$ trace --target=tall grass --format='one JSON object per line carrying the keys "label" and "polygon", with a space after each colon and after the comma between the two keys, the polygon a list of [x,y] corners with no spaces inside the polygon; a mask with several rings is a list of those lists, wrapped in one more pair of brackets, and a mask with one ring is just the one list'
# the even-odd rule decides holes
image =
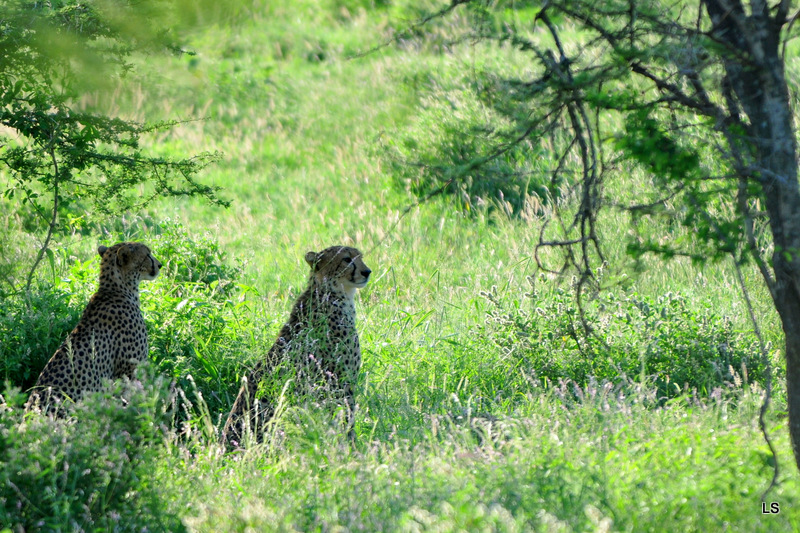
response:
{"label": "tall grass", "polygon": [[[793,471],[780,386],[768,421],[783,466],[781,483],[768,497],[781,505],[779,515],[761,515],[760,495],[770,478],[772,460],[754,423],[764,374],[730,265],[645,261],[639,274],[629,267],[623,244],[629,221],[612,211],[602,220],[609,261],[603,274],[611,289],[589,305],[588,314],[603,343],[582,341],[569,280],[538,273],[533,256],[542,218],[510,216],[490,203],[465,213],[459,201],[439,196],[417,207],[413,189],[387,156],[387,146],[413,137],[423,149],[440,139],[417,120],[440,88],[463,84],[463,68],[518,68],[514,54],[470,43],[448,44],[451,26],[466,23],[459,13],[364,57],[350,57],[385,40],[419,13],[419,2],[256,3],[249,23],[234,29],[209,27],[189,37],[197,56],[145,58],[140,82],[87,102],[143,119],[198,119],[151,140],[147,149],[166,153],[223,150],[226,157],[202,179],[223,186],[233,205],[227,212],[192,201],[164,201],[115,221],[86,218],[65,230],[31,300],[8,296],[0,302],[0,343],[4,401],[0,407],[1,530],[186,529],[200,531],[282,530],[529,531],[791,530],[800,527],[797,473]],[[340,243],[357,245],[375,273],[356,303],[363,353],[356,419],[357,443],[352,446],[324,412],[288,406],[277,420],[270,443],[223,454],[216,435],[247,370],[268,350],[306,281],[305,252]],[[139,375],[142,390],[90,401],[72,419],[56,422],[23,415],[13,386],[26,387],[75,322],[97,282],[96,245],[127,239],[146,241],[165,265],[161,277],[143,286],[142,305],[151,340],[151,374]],[[27,258],[25,227],[12,205],[3,203],[2,254],[7,276]],[[776,364],[783,334],[756,271],[745,275]],[[134,411],[115,400],[125,394],[146,407]],[[47,509],[33,505],[38,494],[47,494]],[[175,382],[174,391],[159,383],[156,375]],[[108,420],[102,441],[93,432]]]}

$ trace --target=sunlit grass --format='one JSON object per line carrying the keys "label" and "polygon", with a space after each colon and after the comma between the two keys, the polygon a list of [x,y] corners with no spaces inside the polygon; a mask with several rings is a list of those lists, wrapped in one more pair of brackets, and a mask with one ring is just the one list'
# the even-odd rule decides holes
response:
{"label": "sunlit grass", "polygon": [[[147,468],[158,482],[154,491],[191,531],[285,530],[528,531],[792,530],[800,527],[797,474],[793,466],[780,393],[769,421],[783,467],[781,484],[769,497],[781,504],[781,515],[762,517],[759,497],[771,477],[770,458],[754,422],[762,388],[751,383],[735,383],[673,399],[655,398],[655,381],[628,374],[606,382],[571,383],[540,380],[541,368],[528,368],[498,340],[488,293],[513,320],[521,310],[542,316],[546,327],[561,317],[540,310],[572,289],[570,277],[540,276],[533,256],[543,218],[509,218],[496,208],[466,214],[451,198],[439,197],[407,210],[416,200],[387,169],[382,141],[412,133],[421,97],[438,79],[456,83],[459,69],[485,65],[518,67],[509,51],[468,44],[455,48],[411,42],[349,60],[351,55],[381,42],[416,11],[405,3],[378,10],[364,1],[256,6],[251,23],[235,29],[209,28],[190,39],[197,56],[143,60],[145,80],[99,102],[142,120],[189,120],[145,147],[168,155],[220,150],[224,161],[201,176],[203,181],[221,186],[233,204],[227,211],[194,201],[158,201],[143,212],[103,225],[101,235],[67,234],[61,239],[50,273],[40,272],[52,288],[39,307],[79,311],[94,286],[92,258],[96,244],[123,237],[148,242],[165,265],[163,275],[141,295],[157,371],[175,380],[190,404],[180,408]],[[337,244],[356,245],[374,274],[357,298],[358,324],[364,353],[354,447],[321,414],[290,406],[279,420],[274,442],[239,453],[222,454],[214,434],[232,402],[241,374],[268,350],[306,280],[305,252]],[[608,262],[602,277],[616,295],[655,298],[678,292],[697,313],[709,309],[733,322],[735,335],[747,335],[751,326],[730,264],[693,265],[681,259],[666,263],[646,257],[642,273],[633,272],[624,248],[629,222],[623,214],[609,209],[600,221]],[[744,271],[761,324],[777,361],[782,337],[775,313],[755,271]],[[27,348],[60,341],[49,317],[43,315],[19,336],[11,316],[0,331]],[[215,265],[241,265],[241,272],[225,274],[233,284],[227,293],[214,280],[198,281],[208,264],[180,268],[181,261],[198,256]],[[3,254],[26,258],[23,224],[9,215],[4,221]],[[439,40],[459,18],[434,27],[431,42]],[[540,256],[548,266],[558,269],[562,257],[546,250]],[[15,410],[2,432],[22,429]],[[533,275],[538,300],[527,299]],[[512,331],[521,339],[529,332],[522,327]],[[564,334],[565,353],[575,347]]]}

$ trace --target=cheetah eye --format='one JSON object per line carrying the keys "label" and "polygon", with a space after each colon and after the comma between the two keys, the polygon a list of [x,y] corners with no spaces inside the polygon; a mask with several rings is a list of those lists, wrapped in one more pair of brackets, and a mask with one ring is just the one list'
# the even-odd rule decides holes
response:
{"label": "cheetah eye", "polygon": [[353,259],[349,257],[346,257],[342,258],[342,263],[344,263],[348,264],[352,263]]}

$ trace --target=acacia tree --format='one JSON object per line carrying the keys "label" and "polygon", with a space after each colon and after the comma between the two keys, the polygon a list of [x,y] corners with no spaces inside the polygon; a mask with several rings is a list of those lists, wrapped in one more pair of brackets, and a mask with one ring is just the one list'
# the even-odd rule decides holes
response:
{"label": "acacia tree", "polygon": [[[647,253],[687,256],[698,262],[731,256],[737,265],[754,261],[771,295],[784,331],[790,433],[796,462],[800,468],[800,192],[798,188],[796,131],[785,56],[796,14],[790,16],[791,1],[693,0],[549,0],[545,2],[454,0],[448,7],[423,19],[421,26],[456,9],[467,9],[471,22],[467,38],[508,44],[530,57],[530,74],[513,78],[485,74],[480,84],[482,100],[503,115],[506,124],[489,129],[494,148],[456,165],[426,166],[441,175],[441,188],[480,175],[481,169],[519,147],[546,144],[556,153],[549,171],[552,185],[571,183],[576,202],[554,202],[537,249],[556,247],[563,252],[564,263],[556,270],[577,269],[580,290],[594,283],[596,267],[605,259],[599,223],[603,209],[618,208],[629,211],[636,234],[627,247],[635,257]],[[649,179],[645,187],[629,187],[623,202],[609,194],[608,180],[635,167],[646,169]],[[669,240],[652,229],[658,223],[685,227],[681,239]]]}
{"label": "acacia tree", "polygon": [[105,2],[0,0],[0,127],[0,190],[9,205],[33,222],[29,225],[43,232],[39,253],[27,274],[25,287],[29,290],[34,273],[65,213],[78,209],[108,216],[140,208],[158,196],[200,196],[215,204],[226,205],[216,194],[216,188],[203,185],[194,179],[197,173],[218,158],[217,154],[204,153],[182,158],[173,158],[150,155],[140,147],[141,136],[171,126],[175,123],[144,124],[87,110],[79,103],[82,95],[114,82],[131,71],[133,54],[154,53],[169,50],[181,53],[171,29],[182,22],[177,14],[187,12],[195,16],[205,2],[201,1],[193,10],[176,2],[153,0],[110,0]]}

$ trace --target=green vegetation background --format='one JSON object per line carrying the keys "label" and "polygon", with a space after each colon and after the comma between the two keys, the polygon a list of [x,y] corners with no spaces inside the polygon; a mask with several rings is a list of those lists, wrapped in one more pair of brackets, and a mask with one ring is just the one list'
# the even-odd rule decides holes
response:
{"label": "green vegetation background", "polygon": [[[0,305],[0,378],[6,380],[0,419],[0,530],[196,530],[613,531],[787,531],[800,529],[800,485],[791,459],[782,394],[780,326],[756,272],[745,272],[779,377],[768,423],[783,466],[780,483],[767,500],[780,503],[779,515],[762,515],[760,496],[771,478],[773,460],[756,426],[765,373],[733,273],[726,264],[645,261],[639,274],[628,267],[624,244],[629,225],[623,215],[607,214],[603,226],[611,255],[604,276],[614,288],[601,294],[586,310],[597,337],[583,339],[570,281],[537,273],[532,256],[542,219],[492,196],[492,184],[483,203],[461,196],[438,197],[405,213],[425,184],[423,171],[402,165],[403,158],[426,160],[467,142],[462,126],[488,120],[467,80],[474,74],[527,68],[522,57],[510,50],[473,42],[449,43],[452,30],[468,22],[457,12],[364,57],[353,57],[394,35],[435,3],[330,0],[257,4],[246,23],[232,30],[209,23],[189,38],[193,56],[140,58],[139,78],[87,97],[85,105],[141,120],[191,120],[148,141],[153,153],[183,155],[220,149],[224,160],[204,173],[202,181],[223,187],[229,210],[174,198],[111,222],[75,210],[42,269],[31,301],[9,295]],[[359,441],[352,447],[323,414],[288,406],[280,416],[271,445],[225,455],[217,448],[217,432],[248,368],[266,352],[307,279],[303,253],[335,244],[356,245],[375,274],[358,296],[358,320],[364,354],[356,427]],[[143,284],[142,307],[150,330],[152,366],[142,371],[140,383],[113,392],[130,398],[128,409],[101,395],[85,403],[76,423],[22,417],[24,392],[78,318],[97,281],[96,246],[124,239],[145,241],[165,265],[161,278]],[[0,204],[2,265],[31,263],[36,225],[9,202]],[[632,174],[616,187],[646,186],[647,177]]]}

